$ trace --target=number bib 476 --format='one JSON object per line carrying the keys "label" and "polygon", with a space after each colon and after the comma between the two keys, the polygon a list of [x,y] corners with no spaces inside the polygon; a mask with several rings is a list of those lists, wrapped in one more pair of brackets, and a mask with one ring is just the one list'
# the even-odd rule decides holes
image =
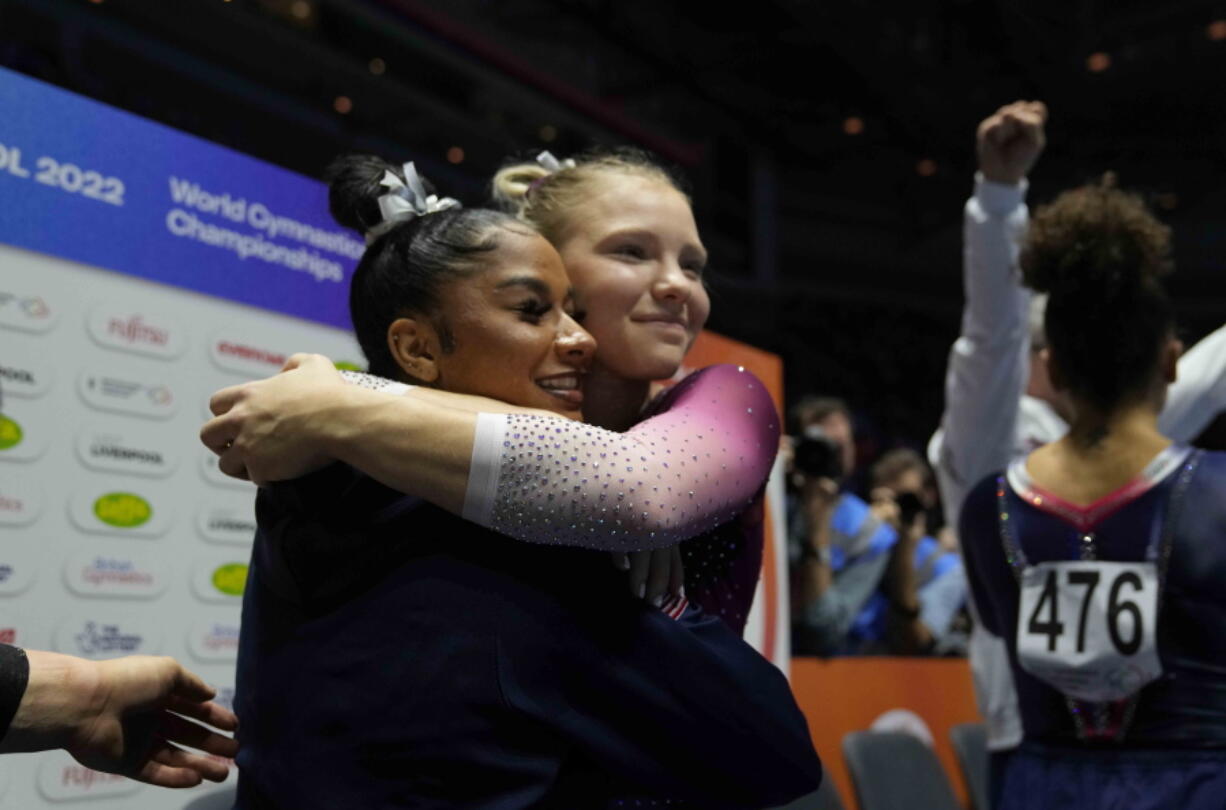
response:
{"label": "number bib 476", "polygon": [[1163,674],[1156,645],[1157,573],[1155,564],[1094,561],[1059,561],[1029,566],[1022,572],[1016,644],[1019,664],[1023,669],[1072,698],[1092,702],[1116,701],[1130,696]]}

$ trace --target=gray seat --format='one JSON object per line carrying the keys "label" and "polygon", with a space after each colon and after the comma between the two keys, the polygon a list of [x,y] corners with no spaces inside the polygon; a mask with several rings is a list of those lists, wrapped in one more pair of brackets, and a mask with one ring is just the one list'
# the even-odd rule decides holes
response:
{"label": "gray seat", "polygon": [[844,754],[855,788],[860,810],[961,810],[951,786],[935,754],[929,746],[912,735],[892,732],[862,732],[849,733],[843,740]]}
{"label": "gray seat", "polygon": [[775,810],[845,810],[844,806],[833,781],[827,772],[824,777],[821,785],[817,791],[797,799],[788,804],[774,809]]}
{"label": "gray seat", "polygon": [[981,723],[954,725],[950,730],[951,741],[970,795],[972,810],[988,810],[988,790],[989,762],[986,741],[986,727]]}

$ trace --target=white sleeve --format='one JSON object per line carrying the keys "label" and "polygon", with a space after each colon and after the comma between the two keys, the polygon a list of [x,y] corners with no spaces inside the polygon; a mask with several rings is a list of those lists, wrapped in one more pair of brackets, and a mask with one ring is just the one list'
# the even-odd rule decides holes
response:
{"label": "white sleeve", "polygon": [[1024,201],[1027,185],[1025,179],[1015,187],[991,182],[977,174],[974,194],[966,204],[964,215],[964,279],[965,301],[960,335],[950,350],[945,386],[946,400],[939,433],[930,445],[930,460],[936,470],[947,515],[955,524],[963,501],[971,488],[988,473],[1006,466],[1013,456],[1016,441],[1018,402],[1025,389],[1029,367],[1029,291],[1022,288],[1017,263],[1021,240],[1028,224],[1028,210]]}
{"label": "white sleeve", "polygon": [[1178,442],[1190,442],[1209,425],[1226,407],[1226,325],[1201,340],[1181,357],[1178,364],[1177,379],[1168,389],[1166,405],[1159,418],[1159,427],[1163,434]]}

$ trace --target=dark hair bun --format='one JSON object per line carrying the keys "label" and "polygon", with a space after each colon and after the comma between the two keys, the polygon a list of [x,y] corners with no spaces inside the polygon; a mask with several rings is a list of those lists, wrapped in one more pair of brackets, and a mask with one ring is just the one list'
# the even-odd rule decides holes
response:
{"label": "dark hair bun", "polygon": [[1115,188],[1113,175],[1107,174],[1102,182],[1067,191],[1039,210],[1032,222],[1020,260],[1024,281],[1032,289],[1058,296],[1082,291],[1105,299],[1133,290],[1170,272],[1170,229],[1155,218],[1138,196]]}
{"label": "dark hair bun", "polygon": [[[334,160],[325,171],[325,178],[329,184],[329,211],[337,223],[363,234],[383,220],[377,200],[389,191],[380,184],[384,174],[389,171],[404,182],[403,168],[374,155],[345,155]],[[421,178],[427,193],[434,193],[435,189],[425,178]]]}

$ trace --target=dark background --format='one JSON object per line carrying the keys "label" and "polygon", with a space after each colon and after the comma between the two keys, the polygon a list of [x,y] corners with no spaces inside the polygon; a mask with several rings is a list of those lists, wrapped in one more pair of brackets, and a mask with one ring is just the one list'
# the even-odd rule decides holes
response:
{"label": "dark background", "polygon": [[1175,230],[1177,272],[1171,284],[1188,339],[1198,338],[1226,319],[1226,89],[1226,2],[1137,0],[914,0],[890,3],[772,0],[724,5],[653,0],[0,0],[0,64],[314,177],[334,155],[366,149],[396,160],[412,159],[444,192],[478,204],[490,176],[508,154],[548,148],[561,157],[595,143],[639,143],[680,166],[691,180],[700,228],[712,255],[713,329],[783,355],[789,399],[810,392],[842,395],[852,402],[869,451],[898,443],[922,445],[940,417],[945,356],[957,332],[961,298],[961,208],[972,187],[975,124],[1001,105],[1023,97],[1050,105],[1049,147],[1032,176],[1031,205],[1110,169],[1123,185],[1141,191]]}

